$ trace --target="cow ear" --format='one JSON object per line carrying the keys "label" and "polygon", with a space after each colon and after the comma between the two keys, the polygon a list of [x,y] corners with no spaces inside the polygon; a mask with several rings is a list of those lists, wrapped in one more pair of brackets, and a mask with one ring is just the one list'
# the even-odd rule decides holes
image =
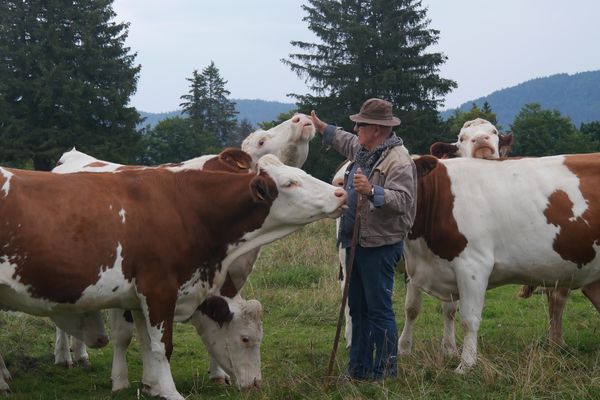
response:
{"label": "cow ear", "polygon": [[250,186],[251,194],[255,202],[262,203],[273,201],[275,197],[272,192],[272,188],[270,188],[269,181],[273,182],[266,176],[262,175],[258,175],[251,180]]}
{"label": "cow ear", "polygon": [[230,322],[233,318],[233,314],[229,308],[228,303],[222,297],[218,296],[209,296],[197,309],[208,317],[216,322],[221,326],[226,323]]}
{"label": "cow ear", "polygon": [[261,303],[257,300],[253,299],[246,301],[243,307],[243,314],[248,316],[254,320],[258,321],[261,319],[263,311]]}
{"label": "cow ear", "polygon": [[455,157],[459,147],[454,144],[440,142],[436,142],[430,146],[430,154],[440,159],[445,158],[450,158]]}
{"label": "cow ear", "polygon": [[435,169],[438,163],[438,159],[436,157],[425,155],[414,159],[417,171],[417,177],[420,178],[425,176]]}
{"label": "cow ear", "polygon": [[513,133],[511,132],[504,135],[499,135],[499,153],[500,157],[507,157],[510,152],[512,148],[513,140]]}
{"label": "cow ear", "polygon": [[239,149],[233,148],[227,148],[219,154],[219,157],[223,162],[232,166],[234,170],[238,169],[245,170],[249,170],[251,167],[251,163],[252,159],[247,153]]}

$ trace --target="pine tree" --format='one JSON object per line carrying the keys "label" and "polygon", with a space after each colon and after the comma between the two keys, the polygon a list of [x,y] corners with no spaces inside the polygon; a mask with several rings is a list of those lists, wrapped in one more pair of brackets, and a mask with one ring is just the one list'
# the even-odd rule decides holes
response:
{"label": "pine tree", "polygon": [[224,88],[227,82],[221,77],[218,69],[212,60],[210,64],[199,73],[195,70],[192,78],[185,78],[191,82],[189,93],[180,97],[184,102],[180,104],[183,111],[188,114],[193,129],[197,132],[204,132],[214,138],[214,143],[223,146],[229,142],[228,136],[234,133],[237,124],[236,117],[235,103],[228,99],[230,92]]}
{"label": "pine tree", "polygon": [[128,33],[128,23],[115,23],[111,0],[0,0],[0,97],[0,162],[15,166],[32,166],[37,169],[51,169],[61,153],[75,146],[98,157],[120,162],[132,162],[141,136],[134,130],[140,118],[136,110],[128,105],[130,96],[135,92],[140,66],[135,64],[135,53],[131,55],[125,43]]}
{"label": "pine tree", "polygon": [[233,133],[229,135],[228,140],[226,144],[227,147],[240,147],[243,140],[251,133],[255,131],[255,127],[248,118],[242,118],[238,123]]}
{"label": "pine tree", "polygon": [[[431,134],[426,130],[439,123],[436,110],[441,103],[443,96],[456,86],[455,82],[438,76],[439,67],[447,60],[443,54],[435,52],[426,52],[426,48],[438,42],[439,32],[428,27],[430,22],[419,0],[308,0],[308,5],[303,5],[309,29],[320,39],[320,43],[291,41],[301,52],[290,54],[288,59],[281,60],[308,83],[311,94],[292,94],[298,101],[300,111],[305,112],[315,109],[323,120],[350,129],[353,125],[348,119],[349,115],[357,112],[364,101],[372,97],[379,97],[391,101],[403,122],[398,131],[401,135],[409,132],[416,137],[422,138]],[[412,152],[426,150],[428,145],[423,148],[416,148],[406,141]]]}

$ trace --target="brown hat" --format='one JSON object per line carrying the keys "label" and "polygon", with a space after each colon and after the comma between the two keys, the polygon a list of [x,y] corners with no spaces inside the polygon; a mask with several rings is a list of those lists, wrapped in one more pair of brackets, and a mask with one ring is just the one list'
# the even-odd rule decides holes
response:
{"label": "brown hat", "polygon": [[388,101],[376,98],[371,98],[364,102],[358,114],[351,115],[349,119],[357,123],[363,123],[386,126],[395,126],[400,125],[401,122],[399,118],[393,116],[392,109],[392,103],[388,102]]}

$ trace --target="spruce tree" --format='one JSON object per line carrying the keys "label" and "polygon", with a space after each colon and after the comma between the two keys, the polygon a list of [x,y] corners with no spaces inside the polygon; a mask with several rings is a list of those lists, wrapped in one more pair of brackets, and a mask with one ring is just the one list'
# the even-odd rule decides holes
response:
{"label": "spruce tree", "polygon": [[195,132],[202,132],[214,138],[214,143],[223,146],[229,143],[228,135],[234,134],[237,124],[236,117],[237,113],[234,102],[228,99],[230,93],[225,87],[226,81],[221,77],[218,69],[212,61],[210,65],[203,69],[201,73],[194,71],[192,78],[186,78],[190,83],[190,88],[189,93],[180,97],[185,101],[179,105],[182,107],[183,112],[187,113],[191,124]]}
{"label": "spruce tree", "polygon": [[128,105],[130,96],[135,92],[140,66],[135,64],[135,57],[124,44],[128,34],[128,23],[115,23],[111,0],[0,0],[0,106],[0,163],[16,166],[32,166],[37,169],[51,169],[61,153],[75,146],[98,157],[120,162],[133,162],[140,136],[135,128],[140,119],[136,110]]}
{"label": "spruce tree", "polygon": [[[430,28],[426,8],[421,7],[421,1],[411,0],[308,0],[308,4],[301,7],[308,13],[305,19],[309,28],[320,40],[319,44],[297,41],[290,42],[300,50],[282,61],[307,82],[311,94],[292,94],[297,100],[300,111],[305,112],[315,109],[323,120],[350,129],[354,126],[348,119],[349,115],[357,112],[364,101],[372,97],[380,97],[392,102],[403,123],[397,131],[403,136],[410,150],[423,152],[428,146],[422,146],[423,136],[432,134],[428,130],[440,124],[436,109],[442,104],[443,98],[456,84],[451,80],[438,76],[439,68],[447,58],[439,52],[426,52],[427,48],[438,41],[439,31]],[[410,140],[418,138],[420,149],[410,145]]]}

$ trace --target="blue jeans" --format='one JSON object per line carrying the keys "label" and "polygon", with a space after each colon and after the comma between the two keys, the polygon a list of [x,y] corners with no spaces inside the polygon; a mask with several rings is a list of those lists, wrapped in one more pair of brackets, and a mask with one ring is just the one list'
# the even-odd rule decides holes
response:
{"label": "blue jeans", "polygon": [[[381,379],[388,376],[396,376],[397,341],[398,337],[395,316],[392,306],[392,297],[395,268],[403,253],[403,241],[395,244],[378,247],[367,248],[356,245],[354,264],[349,283],[348,303],[352,320],[352,339],[348,371],[350,377],[357,379]],[[346,248],[347,261],[350,254],[350,248]]]}

